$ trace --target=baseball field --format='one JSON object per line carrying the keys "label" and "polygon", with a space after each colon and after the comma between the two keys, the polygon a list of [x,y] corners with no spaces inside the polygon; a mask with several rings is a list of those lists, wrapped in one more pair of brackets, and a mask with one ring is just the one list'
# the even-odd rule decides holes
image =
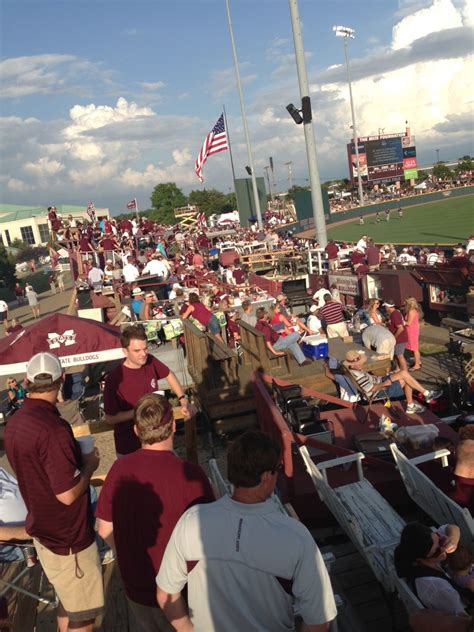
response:
{"label": "baseball field", "polygon": [[339,240],[348,241],[357,241],[363,234],[373,238],[376,243],[383,243],[448,244],[464,242],[474,233],[474,195],[467,195],[462,197],[453,198],[405,208],[403,212],[403,218],[399,218],[396,209],[391,211],[390,220],[386,221],[384,212],[380,212],[380,222],[376,223],[375,215],[364,216],[364,225],[359,225],[359,219],[353,219],[328,230],[329,237]]}

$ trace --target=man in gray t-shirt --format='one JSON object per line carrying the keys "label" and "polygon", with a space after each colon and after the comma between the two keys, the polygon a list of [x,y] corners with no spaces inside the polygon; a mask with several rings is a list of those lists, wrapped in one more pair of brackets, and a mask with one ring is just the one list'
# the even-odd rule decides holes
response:
{"label": "man in gray t-shirt", "polygon": [[365,328],[362,334],[362,339],[364,346],[368,349],[374,349],[377,354],[384,355],[388,355],[392,359],[393,359],[396,342],[395,338],[391,332],[384,326],[379,324],[374,324]]}
{"label": "man in gray t-shirt", "polygon": [[[296,610],[313,632],[327,632],[330,623],[337,615],[331,584],[319,550],[310,533],[300,522],[282,513],[270,498],[275,487],[281,456],[279,446],[261,432],[249,431],[233,442],[228,454],[228,475],[235,488],[232,496],[225,496],[216,502],[191,508],[179,520],[168,543],[156,580],[158,602],[175,629],[193,629],[197,632],[288,632],[294,629],[293,601]],[[189,612],[180,592],[187,583]]]}

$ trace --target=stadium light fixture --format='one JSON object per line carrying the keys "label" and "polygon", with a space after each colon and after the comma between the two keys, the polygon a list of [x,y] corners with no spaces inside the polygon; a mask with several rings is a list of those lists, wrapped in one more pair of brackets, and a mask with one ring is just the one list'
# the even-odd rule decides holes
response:
{"label": "stadium light fixture", "polygon": [[286,108],[290,115],[293,119],[295,123],[299,125],[303,123],[303,119],[301,115],[301,110],[299,110],[295,107],[293,103],[291,103],[286,106]]}
{"label": "stadium light fixture", "polygon": [[358,193],[360,205],[363,206],[364,202],[364,198],[358,145],[358,136],[357,132],[352,90],[351,76],[348,53],[348,39],[355,39],[355,29],[343,26],[333,26],[333,31],[337,37],[343,37],[344,41],[344,51],[346,64],[347,74],[352,120],[353,140],[356,159],[358,189]]}

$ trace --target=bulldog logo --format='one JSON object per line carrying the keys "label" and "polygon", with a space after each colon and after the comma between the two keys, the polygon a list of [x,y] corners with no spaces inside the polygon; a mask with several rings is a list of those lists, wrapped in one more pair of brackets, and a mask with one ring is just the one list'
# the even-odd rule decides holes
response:
{"label": "bulldog logo", "polygon": [[62,344],[65,346],[69,346],[75,344],[76,340],[76,332],[72,329],[63,332],[63,334],[53,333],[48,333],[48,343],[50,349],[54,349],[59,348]]}

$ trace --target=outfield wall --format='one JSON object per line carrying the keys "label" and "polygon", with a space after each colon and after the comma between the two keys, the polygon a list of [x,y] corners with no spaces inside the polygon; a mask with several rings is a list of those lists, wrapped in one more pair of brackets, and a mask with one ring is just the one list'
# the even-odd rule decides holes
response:
{"label": "outfield wall", "polygon": [[[393,209],[404,208],[455,197],[459,197],[469,195],[474,193],[474,186],[463,187],[406,197],[377,204],[373,204],[363,207],[359,207],[346,211],[341,211],[328,214],[325,209],[326,224],[329,226],[335,223],[343,222],[363,216],[374,214],[378,211],[383,212],[388,208]],[[304,191],[295,194],[295,205],[301,229],[306,230],[314,226],[314,222],[312,218],[308,218],[308,206],[312,209],[310,192]],[[299,218],[303,215],[304,219]]]}

